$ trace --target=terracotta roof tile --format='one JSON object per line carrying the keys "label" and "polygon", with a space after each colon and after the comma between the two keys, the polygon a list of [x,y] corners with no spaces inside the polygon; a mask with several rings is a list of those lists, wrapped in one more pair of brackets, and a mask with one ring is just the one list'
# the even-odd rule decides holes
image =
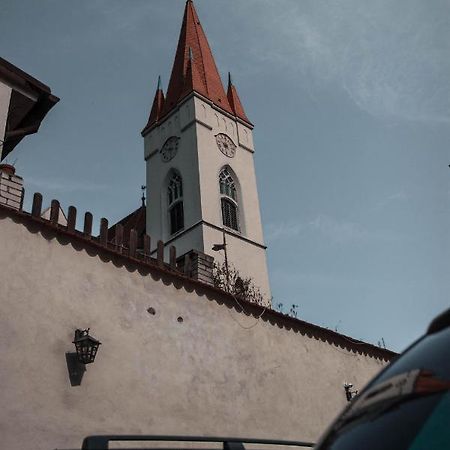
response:
{"label": "terracotta roof tile", "polygon": [[142,206],[112,226],[108,230],[108,241],[114,241],[116,234],[116,228],[118,224],[122,224],[124,231],[124,239],[123,244],[128,246],[129,242],[130,231],[133,229],[137,232],[138,240],[137,247],[142,249],[143,243],[143,237],[146,232],[146,206]]}

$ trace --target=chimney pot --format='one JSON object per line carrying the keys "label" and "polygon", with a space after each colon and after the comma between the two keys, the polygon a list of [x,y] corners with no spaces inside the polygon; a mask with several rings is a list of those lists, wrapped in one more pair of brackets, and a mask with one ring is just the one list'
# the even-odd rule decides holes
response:
{"label": "chimney pot", "polygon": [[9,164],[4,163],[6,164],[0,164],[0,172],[6,173],[6,174],[10,175],[14,175],[15,173],[15,167]]}

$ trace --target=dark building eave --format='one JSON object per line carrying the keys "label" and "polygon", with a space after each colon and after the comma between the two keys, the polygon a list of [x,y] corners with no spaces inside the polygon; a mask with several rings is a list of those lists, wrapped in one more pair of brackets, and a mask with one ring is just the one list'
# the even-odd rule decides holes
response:
{"label": "dark building eave", "polygon": [[1,161],[9,155],[25,136],[36,133],[40,126],[42,121],[50,110],[60,99],[53,95],[49,87],[4,59],[0,57],[0,80],[12,88],[11,97],[8,112],[8,118],[6,126],[4,141],[1,148],[0,159]]}

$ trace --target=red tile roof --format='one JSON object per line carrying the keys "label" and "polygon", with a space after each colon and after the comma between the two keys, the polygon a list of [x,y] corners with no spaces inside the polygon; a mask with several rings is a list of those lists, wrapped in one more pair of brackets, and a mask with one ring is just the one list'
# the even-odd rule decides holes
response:
{"label": "red tile roof", "polygon": [[117,225],[123,225],[123,244],[129,246],[129,240],[130,232],[132,229],[136,230],[138,238],[137,248],[142,248],[143,244],[143,237],[146,232],[146,206],[142,206],[112,226],[108,230],[108,241],[113,242],[115,238],[116,234]]}
{"label": "red tile roof", "polygon": [[253,126],[246,115],[235,86],[229,77],[228,91],[226,94],[207,39],[200,22],[192,0],[187,0],[175,57],[166,97],[165,98],[158,79],[158,85],[147,124],[141,133],[143,136],[162,118],[174,110],[181,100],[194,91],[211,100],[215,105]]}
{"label": "red tile roof", "polygon": [[157,89],[156,91],[151,110],[147,124],[141,134],[143,134],[154,124],[158,122],[162,114],[164,103],[165,101],[164,94],[161,88],[161,81],[159,76],[158,81]]}
{"label": "red tile roof", "polygon": [[238,117],[251,125],[251,123],[246,115],[239,97],[236,88],[232,82],[231,76],[229,73],[228,86],[227,97],[230,105],[233,111],[234,115]]}
{"label": "red tile roof", "polygon": [[217,106],[229,113],[251,124],[244,111],[235,87],[231,85],[227,96],[207,39],[200,22],[192,0],[187,0],[175,57],[166,97],[165,99],[158,82],[158,88],[156,92],[148,122],[142,133],[142,136],[163,117],[170,113],[177,106],[181,100],[194,91],[209,99]]}

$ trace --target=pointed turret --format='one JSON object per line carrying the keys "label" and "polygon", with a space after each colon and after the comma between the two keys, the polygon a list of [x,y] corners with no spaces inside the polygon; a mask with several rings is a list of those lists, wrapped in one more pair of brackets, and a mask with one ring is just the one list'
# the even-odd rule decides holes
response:
{"label": "pointed turret", "polygon": [[167,95],[162,115],[169,113],[178,103],[183,98],[191,92],[195,91],[204,96],[229,113],[233,113],[227,97],[209,45],[192,1],[188,0],[186,3],[182,25],[173,67],[168,88]]}
{"label": "pointed turret", "polygon": [[251,123],[246,115],[236,89],[232,81],[231,74],[229,71],[228,78],[228,86],[227,95],[228,101],[233,111],[234,115],[248,123],[251,124]]}
{"label": "pointed turret", "polygon": [[161,78],[159,75],[158,80],[157,89],[155,95],[152,106],[148,121],[146,125],[141,134],[144,135],[149,128],[156,123],[157,123],[162,116],[165,100],[163,91],[161,87]]}

